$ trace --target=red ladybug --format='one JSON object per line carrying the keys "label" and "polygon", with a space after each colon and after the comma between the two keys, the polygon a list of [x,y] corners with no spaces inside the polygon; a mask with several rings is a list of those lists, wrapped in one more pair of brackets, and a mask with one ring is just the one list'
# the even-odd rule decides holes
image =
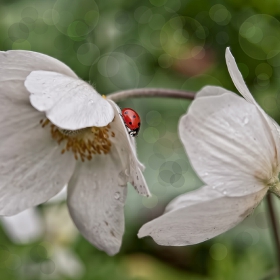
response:
{"label": "red ladybug", "polygon": [[125,108],[123,109],[122,110],[122,117],[130,135],[134,137],[138,135],[140,129],[141,121],[139,115],[133,109],[129,108]]}

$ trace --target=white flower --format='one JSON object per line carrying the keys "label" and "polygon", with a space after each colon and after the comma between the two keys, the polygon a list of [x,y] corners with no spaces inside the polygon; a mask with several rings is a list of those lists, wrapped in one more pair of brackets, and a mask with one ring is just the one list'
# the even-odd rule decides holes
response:
{"label": "white flower", "polygon": [[179,196],[168,205],[164,214],[158,218],[144,225],[140,230],[138,236],[143,237],[149,235],[160,245],[175,245],[179,246],[199,243],[225,232],[239,223],[251,213],[264,197],[268,190],[272,191],[279,195],[280,188],[278,179],[280,150],[279,135],[279,127],[258,105],[249,91],[238,69],[234,59],[228,48],[226,54],[226,60],[229,72],[236,87],[245,99],[223,88],[211,86],[204,87],[197,95],[186,115],[181,118],[179,126],[179,134],[193,167],[206,186],[194,191]]}
{"label": "white flower", "polygon": [[101,97],[90,85],[79,79],[71,69],[61,62],[53,58],[39,53],[24,51],[0,52],[0,144],[0,215],[14,215],[30,207],[43,203],[58,193],[68,183],[68,195],[67,200],[69,211],[76,225],[80,231],[92,244],[111,255],[119,251],[124,230],[124,219],[123,210],[127,189],[127,182],[131,183],[141,195],[150,196],[142,171],[144,167],[137,159],[134,143],[128,134],[117,106],[114,102]]}

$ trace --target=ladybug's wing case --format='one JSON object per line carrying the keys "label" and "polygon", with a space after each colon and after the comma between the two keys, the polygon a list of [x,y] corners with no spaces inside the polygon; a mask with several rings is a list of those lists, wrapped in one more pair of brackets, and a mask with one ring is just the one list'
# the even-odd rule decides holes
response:
{"label": "ladybug's wing case", "polygon": [[139,132],[140,124],[140,118],[136,111],[135,111],[132,109],[128,108],[124,108],[122,111],[122,116],[126,126],[130,129],[134,131],[134,130],[138,129]]}

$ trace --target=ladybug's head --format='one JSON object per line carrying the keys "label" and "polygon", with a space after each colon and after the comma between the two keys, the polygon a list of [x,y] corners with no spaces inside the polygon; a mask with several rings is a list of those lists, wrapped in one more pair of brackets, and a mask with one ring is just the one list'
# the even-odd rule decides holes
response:
{"label": "ladybug's head", "polygon": [[138,135],[140,128],[139,126],[139,128],[132,130],[129,131],[129,135],[133,137],[136,137]]}

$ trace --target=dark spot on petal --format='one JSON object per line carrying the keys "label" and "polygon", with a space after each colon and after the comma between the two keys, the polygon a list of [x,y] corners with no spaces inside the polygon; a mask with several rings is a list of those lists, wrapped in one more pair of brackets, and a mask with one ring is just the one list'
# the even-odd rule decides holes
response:
{"label": "dark spot on petal", "polygon": [[112,229],[110,232],[113,237],[115,237],[114,231]]}
{"label": "dark spot on petal", "polygon": [[108,226],[108,222],[106,221],[103,222],[107,225],[105,226]]}

